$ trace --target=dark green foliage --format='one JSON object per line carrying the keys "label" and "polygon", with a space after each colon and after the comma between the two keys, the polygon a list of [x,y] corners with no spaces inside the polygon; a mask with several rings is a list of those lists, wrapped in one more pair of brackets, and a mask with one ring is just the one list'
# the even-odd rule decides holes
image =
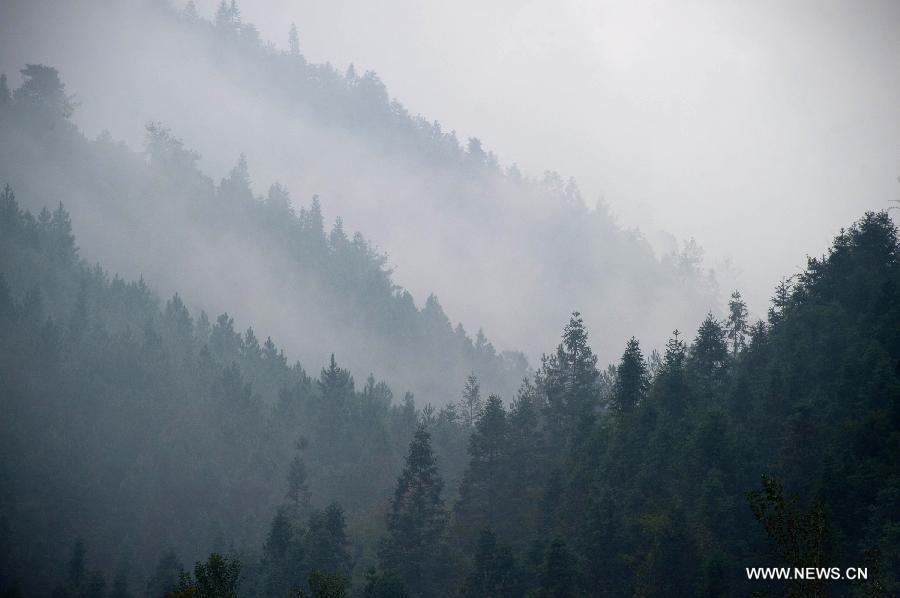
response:
{"label": "dark green foliage", "polygon": [[[794,500],[785,498],[782,485],[776,480],[763,475],[762,480],[762,490],[751,491],[747,496],[754,516],[765,530],[770,542],[772,552],[783,562],[793,568],[814,567],[828,567],[826,548],[828,544],[826,520],[821,507],[816,507],[808,512],[801,511]],[[826,582],[818,579],[803,579],[790,585],[787,594],[791,596],[820,596],[825,590]]]}
{"label": "dark green foliage", "polygon": [[616,371],[616,376],[613,394],[613,407],[620,412],[630,412],[645,396],[649,383],[649,378],[647,366],[637,340],[633,336],[628,342]]}
{"label": "dark green foliage", "polygon": [[[54,569],[69,550],[65,539],[71,528],[89,533],[100,562],[115,564],[123,550],[138,554],[131,577],[158,597],[172,589],[181,567],[170,553],[153,569],[162,548],[170,545],[183,554],[193,554],[198,546],[214,548],[223,536],[249,546],[263,546],[275,506],[287,496],[293,529],[302,544],[332,538],[327,552],[304,552],[307,563],[284,586],[304,585],[308,569],[318,565],[349,577],[349,548],[335,507],[320,513],[310,505],[311,484],[324,504],[342,495],[356,508],[369,508],[385,495],[401,463],[400,451],[412,434],[417,415],[411,396],[397,406],[387,385],[372,378],[361,392],[354,388],[349,373],[332,362],[317,383],[298,365],[290,366],[271,338],[260,346],[252,329],[238,335],[231,317],[223,313],[212,328],[202,312],[195,322],[180,295],[173,296],[163,308],[143,281],[131,283],[79,262],[68,215],[61,207],[37,219],[21,209],[8,187],[0,196],[0,294],[0,379],[6,387],[0,397],[4,414],[0,439],[4,453],[25,455],[7,467],[5,490],[16,497],[14,517],[0,501],[0,516],[12,547],[34,544],[46,557],[25,563],[18,552],[0,562],[2,584],[18,576],[34,580],[33,593],[48,593],[61,577]],[[458,426],[443,427],[446,447],[459,446],[456,462],[463,463],[464,436]],[[93,507],[89,512],[75,508],[75,495]],[[41,439],[42,451],[28,449]],[[279,577],[267,570],[277,586]],[[314,441],[294,441],[299,435]]]}
{"label": "dark green foliage", "polygon": [[466,581],[462,592],[464,596],[474,598],[488,596],[499,598],[507,596],[515,596],[520,595],[521,591],[519,578],[513,554],[508,546],[498,545],[495,535],[488,529],[484,529],[479,536],[476,547],[472,569]]}
{"label": "dark green foliage", "polygon": [[[314,570],[309,573],[308,581],[310,589],[309,598],[343,598],[347,595],[345,587],[346,585],[345,579],[339,575],[326,573]],[[302,592],[297,596],[304,597],[308,595]]]}
{"label": "dark green foliage", "polygon": [[206,561],[198,561],[195,566],[193,578],[186,574],[182,574],[174,596],[191,596],[195,598],[237,598],[241,576],[241,564],[239,560],[233,557],[223,556],[217,553],[212,553]]}
{"label": "dark green foliage", "polygon": [[469,442],[469,465],[460,487],[460,497],[455,507],[456,519],[469,534],[486,527],[491,528],[497,525],[508,482],[507,475],[507,468],[509,464],[508,446],[507,415],[501,400],[495,395],[490,395],[477,421]]}
{"label": "dark green foliage", "polygon": [[555,537],[550,542],[545,552],[544,559],[540,569],[538,587],[534,595],[541,598],[566,598],[581,595],[577,589],[578,585],[575,576],[575,568],[572,556],[564,540],[560,537]]}
{"label": "dark green foliage", "polygon": [[726,332],[722,325],[709,313],[701,324],[690,350],[689,363],[691,372],[696,379],[698,387],[706,393],[710,393],[714,386],[722,384],[725,378],[729,355],[726,343]]}
{"label": "dark green foliage", "polygon": [[[895,594],[900,590],[900,525],[896,507],[900,493],[900,254],[895,226],[886,213],[870,213],[838,236],[826,256],[810,259],[804,272],[778,284],[767,320],[748,327],[746,307],[735,292],[725,322],[707,316],[688,347],[680,332],[647,364],[635,339],[629,342],[617,368],[600,373],[582,317],[574,312],[557,347],[508,405],[488,394],[526,370],[498,354],[480,331],[473,339],[452,324],[434,295],[418,310],[410,294],[395,287],[384,257],[338,220],[327,235],[320,202],[293,209],[287,189],[274,184],[265,199],[254,197],[245,157],[218,186],[198,171],[198,156],[158,124],[149,126],[146,157],[83,138],[66,119],[74,106],[54,69],[31,65],[21,88],[9,94],[0,82],[3,172],[12,178],[32,160],[81,182],[72,199],[106,217],[124,212],[151,231],[172,233],[172,264],[189,255],[191,247],[165,215],[188,216],[202,230],[275,255],[293,307],[314,296],[328,305],[328,341],[344,335],[390,367],[421,366],[436,405],[455,397],[469,372],[461,405],[417,409],[410,394],[395,403],[389,386],[370,375],[360,389],[334,356],[315,379],[286,356],[262,328],[245,328],[226,312],[211,319],[176,294],[163,305],[143,279],[129,282],[81,259],[69,213],[54,194],[26,193],[34,213],[22,209],[9,186],[0,195],[0,454],[7,456],[0,471],[0,592],[66,596],[127,595],[130,580],[154,595],[229,596],[242,589],[250,595],[342,595],[352,589],[367,596],[514,595],[744,595],[760,589],[742,575],[742,567],[768,564],[773,556],[794,566],[872,563],[873,583],[845,590]],[[349,71],[340,81],[371,106],[390,106],[378,78]],[[253,39],[235,4],[221,4],[214,34],[223,40]],[[474,137],[457,159],[473,177],[495,168],[493,158]],[[153,565],[162,548],[172,546],[189,559],[234,545],[246,566],[215,553],[186,575],[172,552]],[[744,498],[764,471],[784,481],[784,488],[768,480],[746,508]],[[138,554],[126,574],[111,576],[124,554]],[[573,202],[578,190],[548,177]],[[452,521],[444,504],[444,479],[452,502]],[[354,114],[355,100],[333,110]],[[377,560],[380,568],[363,575],[360,571]],[[394,498],[383,506],[399,471]],[[297,320],[314,318],[298,307]],[[49,198],[56,208],[35,209]]]}
{"label": "dark green foliage", "polygon": [[448,576],[448,566],[445,542],[447,515],[441,495],[443,482],[437,470],[435,458],[431,450],[430,435],[424,426],[419,426],[410,445],[405,467],[398,481],[387,519],[387,533],[379,552],[382,569],[396,574],[412,595],[437,595],[445,589]]}
{"label": "dark green foliage", "polygon": [[363,595],[366,598],[409,598],[410,594],[406,590],[402,580],[394,572],[379,572],[373,568],[366,573]]}

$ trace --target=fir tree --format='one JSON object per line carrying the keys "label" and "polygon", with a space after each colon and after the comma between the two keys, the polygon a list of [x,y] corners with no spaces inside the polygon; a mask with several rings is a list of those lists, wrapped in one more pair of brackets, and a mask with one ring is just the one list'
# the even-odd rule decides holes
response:
{"label": "fir tree", "polygon": [[288,43],[289,51],[290,55],[296,57],[300,55],[300,50],[299,37],[296,25],[292,22],[290,29],[288,39]]}
{"label": "fir tree", "polygon": [[381,569],[396,573],[413,596],[427,596],[439,594],[446,579],[445,531],[447,518],[441,493],[443,486],[431,448],[430,435],[424,427],[419,426],[410,445],[405,467],[398,481],[387,519],[387,534],[380,549]]}
{"label": "fir tree", "polygon": [[613,407],[620,412],[630,412],[643,398],[649,383],[648,367],[636,338],[632,337],[628,342],[616,371],[615,385],[613,391]]}
{"label": "fir tree", "polygon": [[735,358],[745,345],[745,339],[748,332],[748,323],[747,321],[748,313],[746,304],[743,300],[739,291],[735,290],[732,294],[728,305],[729,309],[729,313],[726,324],[727,337],[731,344],[732,354]]}
{"label": "fir tree", "polygon": [[498,545],[495,534],[489,529],[485,529],[480,534],[476,546],[473,566],[464,586],[463,596],[470,598],[479,598],[488,596],[495,598],[518,596],[521,592],[516,579],[515,561],[512,552],[507,546]]}
{"label": "fir tree", "polygon": [[466,429],[471,429],[474,425],[480,415],[483,405],[480,393],[480,386],[477,378],[473,372],[467,378],[459,406],[459,411],[463,425]]}
{"label": "fir tree", "polygon": [[566,415],[573,424],[584,418],[592,419],[599,400],[597,381],[599,374],[596,366],[597,360],[588,343],[588,334],[580,314],[577,310],[572,315],[564,330],[560,365],[564,368],[567,377],[566,386]]}
{"label": "fir tree", "polygon": [[690,351],[690,364],[695,376],[705,390],[709,391],[712,384],[719,383],[723,380],[728,357],[728,348],[726,342],[726,333],[722,326],[710,313],[706,317],[699,328]]}
{"label": "fir tree", "polygon": [[507,430],[506,412],[500,399],[495,395],[490,395],[471,435],[468,449],[470,462],[460,487],[460,498],[455,508],[460,520],[470,532],[487,527],[495,527],[501,510],[501,495],[503,488],[506,464]]}

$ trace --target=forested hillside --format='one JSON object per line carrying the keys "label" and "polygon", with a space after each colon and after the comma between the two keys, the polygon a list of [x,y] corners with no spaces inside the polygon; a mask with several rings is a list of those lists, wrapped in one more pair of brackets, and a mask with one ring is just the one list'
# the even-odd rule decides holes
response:
{"label": "forested hillside", "polygon": [[[695,242],[660,257],[637,230],[624,230],[601,202],[592,208],[575,183],[551,171],[537,178],[505,165],[476,138],[464,140],[392,99],[377,74],[312,63],[303,55],[303,24],[285,27],[287,49],[263,41],[235,1],[221,2],[212,16],[162,0],[57,2],[15,2],[14,22],[40,39],[32,45],[1,40],[3,51],[39,53],[0,77],[0,597],[107,598],[355,598],[661,596],[896,596],[900,589],[900,241],[890,212],[867,212],[774,289],[765,319],[751,319],[740,291],[724,302]],[[867,580],[748,580],[747,567],[865,567]]]}
{"label": "forested hillside", "polygon": [[[146,595],[286,595],[292,588],[323,596],[423,596],[734,595],[762,589],[819,596],[827,588],[813,583],[784,588],[746,580],[743,567],[769,564],[867,566],[872,578],[861,586],[829,585],[827,591],[890,595],[898,590],[897,453],[900,448],[900,313],[897,306],[900,258],[896,228],[885,213],[869,214],[840,235],[824,258],[811,259],[803,274],[776,289],[767,321],[749,325],[739,295],[734,295],[728,320],[705,319],[694,336],[675,332],[660,361],[646,360],[636,339],[629,342],[618,366],[601,374],[580,314],[573,315],[557,348],[511,400],[482,396],[473,377],[458,406],[417,410],[410,398],[394,402],[389,388],[371,378],[360,389],[333,359],[314,380],[298,363],[291,367],[272,341],[236,332],[229,316],[192,315],[177,294],[162,305],[144,281],[127,282],[79,259],[68,214],[61,205],[36,216],[22,210],[8,187],[0,199],[2,425],[3,478],[1,583],[10,591],[68,596]],[[218,551],[179,578],[182,564]]]}
{"label": "forested hillside", "polygon": [[32,64],[23,70],[23,86],[0,97],[0,174],[20,191],[24,204],[39,212],[42,202],[63,196],[79,223],[80,236],[92,240],[86,259],[110,262],[112,271],[146,276],[163,290],[187,293],[193,304],[217,313],[227,310],[242,324],[251,321],[263,332],[278,332],[283,344],[305,362],[324,362],[331,352],[340,352],[355,371],[378,372],[396,388],[413,391],[423,404],[453,401],[467,376],[473,372],[497,392],[512,392],[527,373],[526,359],[519,353],[500,354],[480,331],[471,336],[460,323],[453,326],[434,295],[419,309],[409,292],[394,283],[387,260],[362,234],[346,231],[339,216],[327,227],[318,198],[296,210],[287,187],[273,182],[264,198],[253,195],[247,161],[243,158],[217,185],[197,168],[197,155],[163,126],[148,124],[143,153],[136,153],[106,136],[89,142],[68,119],[75,106],[54,68]]}
{"label": "forested hillside", "polygon": [[[473,334],[482,326],[496,348],[522,350],[534,361],[555,337],[572,304],[584,305],[588,324],[606,339],[598,350],[604,361],[615,359],[613,349],[635,333],[657,348],[665,343],[664,329],[689,326],[711,308],[720,312],[725,305],[695,243],[686,242],[673,253],[657,256],[640,231],[622,228],[593,190],[584,196],[575,181],[553,171],[552,154],[544,172],[524,172],[476,138],[459,139],[450,126],[417,114],[392,97],[379,76],[367,68],[340,68],[306,59],[303,23],[296,23],[297,36],[290,37],[291,24],[285,21],[283,38],[270,43],[241,15],[240,2],[202,13],[149,0],[112,3],[90,0],[77,4],[35,0],[14,13],[23,30],[39,30],[46,43],[9,33],[7,75],[34,61],[54,66],[81,103],[72,118],[93,137],[108,128],[112,137],[138,149],[146,122],[160,122],[199,154],[201,168],[218,183],[245,153],[254,194],[263,195],[274,180],[289,188],[297,209],[318,193],[329,224],[339,214],[350,230],[359,230],[389,256],[399,281],[422,304],[429,293],[436,293],[449,314]],[[67,202],[74,217],[83,223],[82,246],[111,269],[136,276],[142,271],[167,290],[190,291],[200,301],[213,283],[233,298],[228,308],[260,326],[288,326],[296,301],[285,296],[280,274],[252,279],[270,300],[265,307],[245,297],[247,290],[224,271],[204,265],[214,279],[194,290],[192,281],[146,259],[138,271],[130,257],[108,250],[118,242],[107,229],[126,230],[134,222],[113,212],[103,215],[104,226],[93,226],[98,214],[91,207],[111,190],[88,188],[86,208],[76,195]],[[48,164],[64,177],[59,190],[36,186],[46,175],[26,177],[20,168],[0,172],[26,202],[92,184],[90,177],[71,176]],[[284,345],[305,356],[307,330],[290,330]],[[350,345],[344,352],[352,365],[371,367]],[[122,176],[125,187],[111,202],[141,186]],[[148,203],[160,203],[156,193],[147,192]]]}

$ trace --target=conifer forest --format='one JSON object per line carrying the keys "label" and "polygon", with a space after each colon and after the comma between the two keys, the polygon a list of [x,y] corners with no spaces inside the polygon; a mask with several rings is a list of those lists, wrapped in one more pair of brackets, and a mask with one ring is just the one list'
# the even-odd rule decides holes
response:
{"label": "conifer forest", "polygon": [[0,0],[0,598],[537,598],[693,596],[900,596],[900,46],[900,6],[888,1],[681,3],[474,2],[446,3],[255,0]]}

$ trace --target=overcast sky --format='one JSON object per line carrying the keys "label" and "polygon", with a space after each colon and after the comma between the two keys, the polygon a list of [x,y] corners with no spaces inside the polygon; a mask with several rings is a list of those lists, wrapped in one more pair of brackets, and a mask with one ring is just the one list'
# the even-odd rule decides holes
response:
{"label": "overcast sky", "polygon": [[[822,252],[835,233],[867,209],[881,209],[900,196],[900,2],[892,0],[786,2],[782,0],[691,2],[540,0],[512,2],[392,0],[378,1],[246,0],[240,4],[244,19],[256,23],[265,37],[284,47],[290,22],[298,24],[303,52],[313,61],[375,70],[405,106],[458,131],[461,137],[477,135],[507,163],[515,162],[534,175],[551,168],[576,177],[590,202],[602,196],[624,224],[640,226],[657,247],[665,247],[664,229],[680,238],[697,237],[712,264],[731,258],[757,313],[775,280],[803,265],[805,254]],[[215,0],[197,1],[203,15],[212,15]]]}

